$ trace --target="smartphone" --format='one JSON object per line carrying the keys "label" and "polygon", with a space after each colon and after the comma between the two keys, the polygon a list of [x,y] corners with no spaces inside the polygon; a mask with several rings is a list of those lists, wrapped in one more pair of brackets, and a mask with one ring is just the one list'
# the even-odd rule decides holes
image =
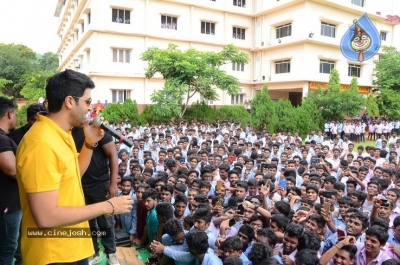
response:
{"label": "smartphone", "polygon": [[381,207],[382,205],[387,204],[387,200],[385,199],[378,199],[377,202]]}
{"label": "smartphone", "polygon": [[269,164],[267,163],[262,163],[262,167],[266,169],[267,169]]}
{"label": "smartphone", "polygon": [[263,160],[262,159],[258,159],[256,160],[257,164],[263,163],[262,162]]}
{"label": "smartphone", "polygon": [[317,164],[321,161],[319,160],[321,159],[313,157],[312,159],[311,157],[311,164]]}
{"label": "smartphone", "polygon": [[184,164],[185,162],[185,158],[181,158],[180,161],[181,164]]}
{"label": "smartphone", "polygon": [[153,258],[149,257],[147,260],[146,264],[150,265],[153,264],[158,264],[159,262],[158,258]]}
{"label": "smartphone", "polygon": [[224,199],[222,198],[220,198],[217,203],[217,205],[223,207],[224,205]]}
{"label": "smartphone", "polygon": [[324,202],[323,207],[326,213],[330,213],[331,205],[330,203]]}
{"label": "smartphone", "polygon": [[282,180],[280,183],[280,187],[284,189],[286,189],[287,181],[286,179]]}
{"label": "smartphone", "polygon": [[244,205],[243,207],[242,203],[241,203],[237,205],[237,213],[241,215],[245,214],[244,213]]}
{"label": "smartphone", "polygon": [[234,218],[231,218],[229,221],[229,226],[231,227],[235,225],[236,221]]}
{"label": "smartphone", "polygon": [[337,229],[338,238],[339,237],[345,237],[346,235],[345,231],[341,230],[342,229]]}
{"label": "smartphone", "polygon": [[236,161],[236,160],[235,156],[229,156],[228,159],[229,162],[233,162]]}
{"label": "smartphone", "polygon": [[216,190],[221,190],[223,185],[223,182],[221,181],[217,181]]}

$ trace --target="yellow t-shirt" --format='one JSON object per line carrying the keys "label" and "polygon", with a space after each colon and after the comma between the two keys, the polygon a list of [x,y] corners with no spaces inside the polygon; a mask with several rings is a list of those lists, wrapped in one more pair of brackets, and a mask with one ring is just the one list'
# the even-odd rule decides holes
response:
{"label": "yellow t-shirt", "polygon": [[[32,228],[38,228],[34,219],[33,219],[27,198],[27,193],[35,193],[59,190],[58,206],[63,207],[85,206],[85,200],[81,184],[81,180],[78,159],[78,155],[73,138],[70,132],[67,133],[51,120],[38,114],[38,120],[25,135],[20,144],[17,151],[17,177],[22,211],[23,215],[22,220],[22,227],[21,248],[24,264],[46,264],[60,262],[72,262],[81,260],[95,254],[90,236],[84,237],[71,237],[67,236],[55,238],[49,237],[28,236]],[[86,221],[67,228],[83,228],[86,232],[89,228],[89,223]]]}

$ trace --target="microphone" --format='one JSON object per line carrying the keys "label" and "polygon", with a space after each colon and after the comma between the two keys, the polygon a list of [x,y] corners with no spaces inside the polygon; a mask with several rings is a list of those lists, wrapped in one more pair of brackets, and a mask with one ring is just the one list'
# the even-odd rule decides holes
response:
{"label": "microphone", "polygon": [[133,146],[133,143],[127,139],[121,134],[109,126],[104,124],[102,120],[96,117],[92,120],[91,124],[102,129],[109,134],[118,140],[119,142],[124,144],[130,148]]}

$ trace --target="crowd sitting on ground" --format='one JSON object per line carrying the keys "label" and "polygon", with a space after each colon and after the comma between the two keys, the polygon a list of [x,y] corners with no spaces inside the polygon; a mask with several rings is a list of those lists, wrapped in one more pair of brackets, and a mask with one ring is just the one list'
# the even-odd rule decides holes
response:
{"label": "crowd sitting on ground", "polygon": [[[270,134],[265,130],[258,132],[249,125],[217,121],[213,123],[193,122],[150,124],[131,126],[128,120],[120,123],[110,122],[111,126],[133,142],[132,148],[115,141],[116,149],[119,159],[119,184],[120,194],[130,194],[135,202],[132,213],[116,216],[117,226],[131,235],[132,243],[138,246],[146,247],[156,256],[172,260],[177,264],[195,264],[196,259],[202,264],[318,264],[399,264],[400,252],[400,177],[399,163],[400,141],[393,126],[389,142],[385,139],[388,135],[380,131],[374,131],[379,138],[375,146],[360,146],[355,150],[353,141],[364,141],[364,131],[351,131],[347,127],[365,124],[362,120],[343,123],[343,131],[335,130],[336,122],[328,123],[329,130],[311,131],[304,141],[297,132]],[[375,124],[387,124],[383,121]]]}

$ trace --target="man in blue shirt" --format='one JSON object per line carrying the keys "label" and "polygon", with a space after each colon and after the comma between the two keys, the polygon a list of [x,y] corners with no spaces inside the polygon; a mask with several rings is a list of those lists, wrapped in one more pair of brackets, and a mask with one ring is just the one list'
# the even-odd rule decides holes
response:
{"label": "man in blue shirt", "polygon": [[222,261],[215,255],[213,250],[209,248],[208,241],[208,237],[206,233],[202,231],[195,230],[190,232],[186,236],[186,240],[189,250],[195,257],[195,265],[223,265]]}
{"label": "man in blue shirt", "polygon": [[152,242],[155,237],[156,232],[158,231],[159,223],[157,217],[156,208],[155,210],[158,200],[158,192],[154,189],[147,189],[144,193],[142,197],[146,207],[148,211],[147,213],[146,224],[144,231],[143,236],[140,243],[141,246],[144,246],[146,243],[149,244]]}

